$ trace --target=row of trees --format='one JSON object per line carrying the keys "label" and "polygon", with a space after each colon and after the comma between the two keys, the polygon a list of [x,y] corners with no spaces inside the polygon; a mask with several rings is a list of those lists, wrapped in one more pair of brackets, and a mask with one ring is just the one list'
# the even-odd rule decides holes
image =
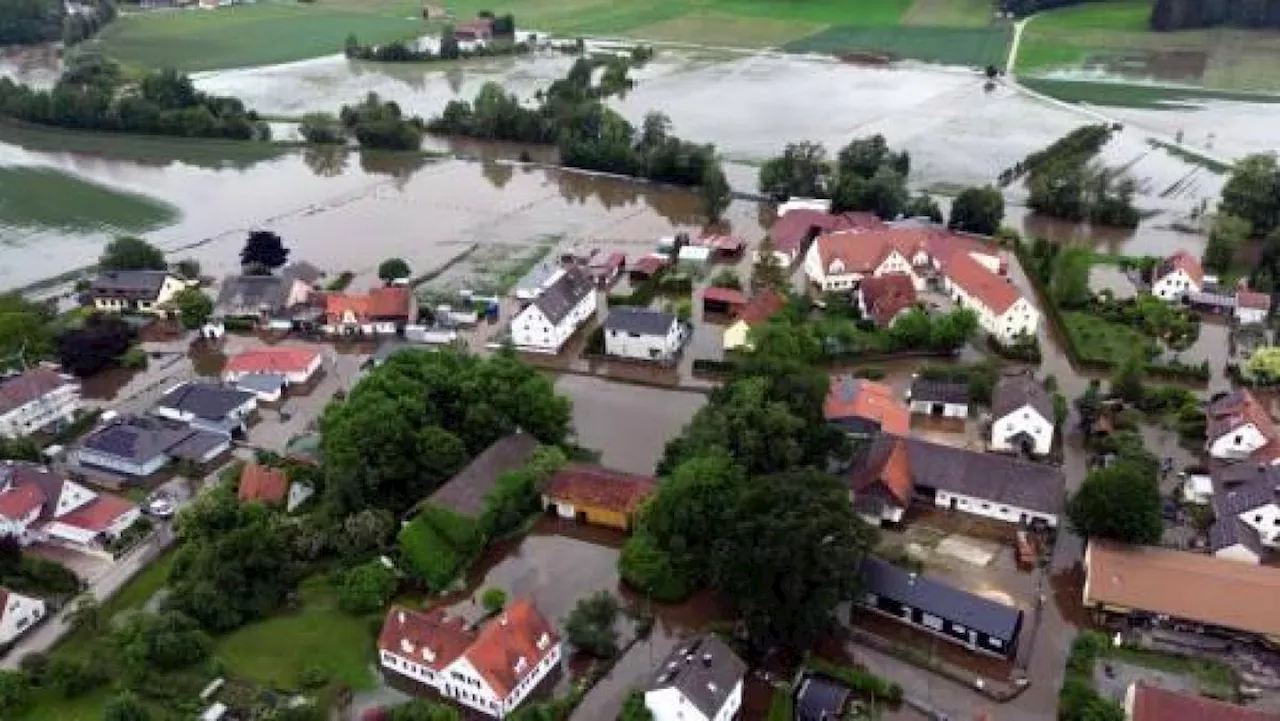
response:
{"label": "row of trees", "polygon": [[[893,152],[882,135],[876,135],[854,140],[840,150],[834,162],[830,161],[826,149],[820,144],[806,141],[788,144],[781,155],[768,160],[760,169],[758,183],[759,190],[780,201],[791,197],[830,198],[832,212],[869,211],[886,220],[902,217],[926,217],[935,222],[943,222],[943,216],[937,204],[926,192],[912,197],[907,188],[911,160],[907,151]],[[948,226],[961,231],[990,235],[998,229],[1004,213],[1004,198],[996,188],[987,186],[966,188],[954,201]]]}
{"label": "row of trees", "polygon": [[1152,7],[1150,18],[1151,29],[1159,31],[1167,31],[1228,25],[1249,28],[1280,28],[1280,0],[1258,0],[1254,2],[1240,2],[1232,0],[1156,0]]}
{"label": "row of trees", "polygon": [[1112,129],[1106,125],[1100,124],[1077,128],[1040,151],[1036,151],[1012,168],[1002,173],[1002,182],[1010,182],[1026,174],[1029,195],[1027,205],[1038,213],[1075,222],[1087,221],[1095,224],[1123,227],[1136,227],[1140,219],[1140,213],[1133,204],[1137,184],[1130,177],[1091,162],[1111,137]]}
{"label": "row of trees", "polygon": [[46,42],[58,39],[62,30],[66,10],[62,0],[6,0],[0,7],[0,45],[31,44]]}
{"label": "row of trees", "polygon": [[[456,38],[453,26],[443,26],[437,49],[419,48],[405,41],[395,41],[381,45],[362,45],[355,33],[348,35],[344,47],[344,54],[351,59],[379,62],[427,62],[463,59],[478,57],[489,57],[528,54],[534,49],[532,42],[511,42],[508,34],[506,42],[485,44],[469,49],[463,49]],[[495,34],[498,24],[495,20]]]}
{"label": "row of trees", "polygon": [[39,90],[0,77],[0,113],[7,117],[33,123],[76,129],[142,134],[265,140],[270,138],[270,128],[236,98],[211,95],[196,91],[190,78],[172,69],[146,73],[136,85],[124,86],[116,63],[95,55],[75,56],[67,70],[51,90]]}

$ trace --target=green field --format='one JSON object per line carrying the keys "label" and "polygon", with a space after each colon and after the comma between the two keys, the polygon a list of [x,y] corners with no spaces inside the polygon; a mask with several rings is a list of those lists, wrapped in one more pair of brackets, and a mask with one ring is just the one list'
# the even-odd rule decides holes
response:
{"label": "green field", "polygon": [[1199,85],[1209,88],[1246,91],[1280,91],[1280,75],[1274,71],[1280,64],[1280,33],[1219,28],[1155,34],[1147,29],[1151,0],[1120,0],[1082,4],[1036,15],[1025,28],[1016,64],[1017,73],[1026,74],[1086,70],[1114,78]]}
{"label": "green field", "polygon": [[0,167],[0,227],[23,229],[56,229],[67,232],[83,233],[100,232],[123,233],[141,233],[167,225],[177,218],[178,211],[166,203],[141,195],[117,190],[83,180],[55,169],[27,167]]}
{"label": "green field", "polygon": [[1066,331],[1071,337],[1083,360],[1114,364],[1121,363],[1139,349],[1146,348],[1150,351],[1158,351],[1153,342],[1134,328],[1110,322],[1086,312],[1068,311],[1062,313]]}
{"label": "green field", "polygon": [[1173,86],[1130,84],[1106,82],[1061,80],[1046,78],[1023,78],[1019,81],[1029,88],[1069,102],[1079,102],[1097,105],[1153,109],[1188,109],[1205,100],[1225,100],[1247,102],[1280,103],[1280,95]]}
{"label": "green field", "polygon": [[127,161],[141,165],[162,168],[176,162],[208,169],[232,168],[245,169],[259,162],[281,157],[296,149],[291,144],[228,140],[154,136],[78,131],[0,120],[0,142],[18,146],[26,150],[43,153],[74,153]]}
{"label": "green field", "polygon": [[[734,47],[783,47],[808,52],[870,51],[937,61],[981,64],[1003,58],[1009,37],[1006,23],[993,27],[991,0],[813,0],[781,2],[774,0],[561,0],[509,0],[506,4],[477,0],[442,3],[456,18],[468,18],[483,10],[514,13],[518,27],[564,35],[611,36]],[[364,42],[378,43],[434,32],[440,25],[419,20],[421,4],[404,0],[318,0],[310,4],[271,0],[262,3],[199,11],[134,13],[121,17],[104,31],[95,45],[132,68],[174,67],[190,71],[252,66],[299,60],[339,52],[348,33],[354,33]]]}

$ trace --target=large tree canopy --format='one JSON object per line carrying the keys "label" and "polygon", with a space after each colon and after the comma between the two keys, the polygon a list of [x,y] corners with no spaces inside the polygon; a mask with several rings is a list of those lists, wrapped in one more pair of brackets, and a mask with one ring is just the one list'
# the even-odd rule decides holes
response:
{"label": "large tree canopy", "polygon": [[267,231],[251,231],[241,252],[241,264],[247,268],[267,274],[273,270],[286,264],[290,252],[283,244],[282,238],[278,234]]}
{"label": "large tree canopy", "polygon": [[121,236],[110,242],[104,250],[99,260],[99,266],[106,270],[163,270],[168,267],[162,251],[143,240],[135,237]]}
{"label": "large tree canopy", "polygon": [[1004,216],[1004,201],[1002,193],[994,187],[989,185],[981,187],[967,187],[953,200],[948,225],[952,229],[992,236],[999,228]]}
{"label": "large tree canopy", "polygon": [[118,317],[99,314],[94,314],[86,318],[82,326],[63,332],[58,339],[58,350],[59,362],[66,371],[79,377],[92,375],[116,363],[128,350],[135,334],[131,327]]}
{"label": "large tree canopy", "polygon": [[1068,504],[1067,514],[1073,529],[1082,536],[1104,538],[1134,544],[1145,545],[1158,543],[1162,533],[1161,501],[1158,486],[1150,470],[1133,461],[1123,459],[1106,468],[1091,472]]}
{"label": "large tree canopy", "polygon": [[1227,182],[1223,188],[1220,209],[1222,213],[1236,216],[1248,222],[1252,232],[1258,236],[1264,236],[1280,226],[1280,167],[1274,154],[1248,156],[1236,163]]}

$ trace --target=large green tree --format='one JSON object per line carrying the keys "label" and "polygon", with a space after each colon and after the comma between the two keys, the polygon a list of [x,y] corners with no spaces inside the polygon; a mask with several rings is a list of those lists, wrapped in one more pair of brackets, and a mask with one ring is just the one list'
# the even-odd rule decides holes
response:
{"label": "large green tree", "polygon": [[953,200],[948,225],[951,229],[992,236],[1000,226],[1003,219],[1005,207],[1002,193],[993,186],[987,185],[980,187],[972,186],[965,189]]}
{"label": "large green tree", "polygon": [[1236,163],[1227,182],[1223,188],[1220,206],[1221,213],[1237,216],[1249,222],[1253,232],[1262,237],[1280,226],[1280,168],[1276,155],[1272,153],[1247,156]]}
{"label": "large green tree", "polygon": [[59,0],[5,0],[0,6],[0,45],[34,44],[59,39],[61,35],[66,6]]}
{"label": "large green tree", "polygon": [[874,543],[875,531],[859,519],[848,502],[847,488],[834,477],[816,470],[793,470],[754,479],[733,504],[712,555],[712,586],[735,606],[745,621],[753,647],[760,651],[777,646],[805,650],[820,636],[837,604],[854,596],[858,585],[857,567]]}
{"label": "large green tree", "polygon": [[121,236],[108,243],[99,259],[99,267],[105,270],[165,270],[168,266],[162,251],[143,240],[135,237]]}
{"label": "large green tree", "polygon": [[1159,489],[1154,476],[1139,464],[1122,459],[1104,469],[1096,470],[1087,475],[1080,489],[1069,501],[1067,515],[1073,529],[1082,536],[1102,538],[1133,544],[1146,545],[1159,543],[1163,527]]}
{"label": "large green tree", "polygon": [[1221,213],[1214,217],[1210,230],[1209,237],[1202,259],[1204,267],[1219,273],[1224,273],[1229,270],[1238,252],[1252,232],[1251,222],[1243,217],[1226,213]]}
{"label": "large green tree", "polygon": [[213,314],[214,306],[212,299],[198,288],[185,288],[174,295],[173,301],[179,311],[182,324],[185,328],[192,329],[202,327]]}
{"label": "large green tree", "polygon": [[19,293],[0,294],[0,370],[23,369],[52,354],[54,349],[53,336],[49,323],[53,315],[46,306],[28,302]]}
{"label": "large green tree", "polygon": [[790,197],[827,197],[830,183],[830,171],[825,148],[819,143],[805,142],[787,144],[782,155],[769,160],[761,167],[758,178],[760,191],[776,198],[783,199]]}
{"label": "large green tree", "polygon": [[722,169],[718,163],[708,164],[704,171],[699,191],[703,204],[704,212],[710,221],[715,222],[719,221],[723,213],[729,206],[732,199],[732,190]]}

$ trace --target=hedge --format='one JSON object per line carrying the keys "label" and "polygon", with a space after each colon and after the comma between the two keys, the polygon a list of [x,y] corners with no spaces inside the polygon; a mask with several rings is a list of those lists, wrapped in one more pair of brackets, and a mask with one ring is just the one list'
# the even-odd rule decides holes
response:
{"label": "hedge", "polygon": [[483,541],[477,521],[440,505],[428,502],[421,509],[417,517],[432,525],[444,539],[460,551],[467,554],[478,551]]}
{"label": "hedge", "polygon": [[409,564],[433,591],[440,591],[450,584],[464,564],[480,550],[482,539],[476,521],[428,502],[414,519],[404,526],[398,535],[399,546]]}
{"label": "hedge", "polygon": [[834,679],[845,685],[857,695],[877,701],[887,703],[895,707],[901,705],[903,694],[901,686],[895,682],[884,679],[863,669],[834,664],[812,656],[807,664],[810,669]]}
{"label": "hedge", "polygon": [[700,358],[693,360],[692,369],[694,373],[702,373],[710,375],[728,375],[732,374],[736,367],[736,362],[731,360],[720,360]]}

